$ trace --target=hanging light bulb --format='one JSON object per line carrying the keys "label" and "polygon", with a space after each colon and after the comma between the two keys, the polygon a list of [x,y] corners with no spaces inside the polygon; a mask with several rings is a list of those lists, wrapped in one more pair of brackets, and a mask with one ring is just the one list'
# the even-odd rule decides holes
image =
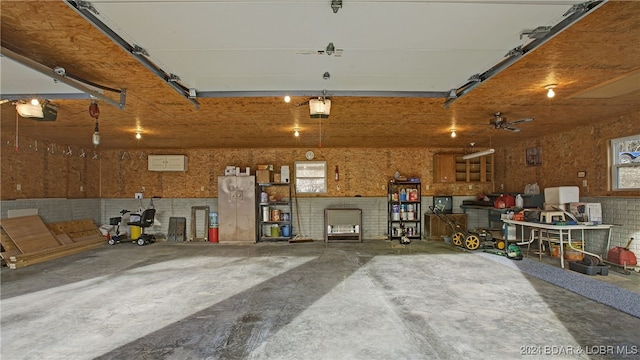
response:
{"label": "hanging light bulb", "polygon": [[141,140],[141,134],[140,132],[136,132],[135,137],[135,138],[139,140],[140,138]]}
{"label": "hanging light bulb", "polygon": [[451,129],[451,137],[454,138],[456,137],[456,131],[455,129]]}
{"label": "hanging light bulb", "polygon": [[551,84],[546,86],[545,85],[545,89],[547,89],[547,96],[548,98],[552,98],[555,96],[555,92],[554,89],[555,89],[557,85],[555,84]]}
{"label": "hanging light bulb", "polygon": [[284,97],[284,99],[285,103],[289,103],[291,100],[290,95],[289,97],[288,95]]}
{"label": "hanging light bulb", "polygon": [[92,142],[94,146],[98,146],[100,143],[100,138],[97,118],[95,124],[94,132],[92,136]]}
{"label": "hanging light bulb", "polygon": [[299,137],[299,131],[296,127],[296,129],[294,129],[294,135],[295,137]]}

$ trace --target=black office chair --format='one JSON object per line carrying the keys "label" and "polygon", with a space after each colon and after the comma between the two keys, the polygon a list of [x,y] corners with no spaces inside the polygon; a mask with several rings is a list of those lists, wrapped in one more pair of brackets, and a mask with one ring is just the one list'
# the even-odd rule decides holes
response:
{"label": "black office chair", "polygon": [[127,225],[133,226],[137,226],[141,228],[141,236],[136,240],[137,244],[141,246],[146,244],[155,242],[155,235],[145,234],[144,229],[153,226],[156,210],[155,208],[150,208],[143,211],[138,221],[128,222]]}

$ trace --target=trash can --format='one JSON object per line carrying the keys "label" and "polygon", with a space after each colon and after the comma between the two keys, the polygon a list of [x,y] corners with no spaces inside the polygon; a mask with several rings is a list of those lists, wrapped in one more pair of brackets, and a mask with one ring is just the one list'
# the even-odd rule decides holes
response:
{"label": "trash can", "polygon": [[209,214],[209,227],[208,232],[209,241],[213,243],[217,243],[219,242],[218,237],[218,215],[216,212],[212,212],[210,213]]}

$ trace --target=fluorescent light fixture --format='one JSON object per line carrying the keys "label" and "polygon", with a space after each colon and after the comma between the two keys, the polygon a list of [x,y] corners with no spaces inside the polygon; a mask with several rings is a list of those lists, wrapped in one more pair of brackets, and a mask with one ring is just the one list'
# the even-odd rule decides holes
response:
{"label": "fluorescent light fixture", "polygon": [[495,151],[495,149],[491,148],[489,149],[469,154],[463,156],[463,159],[466,160],[476,158],[482,156],[493,154]]}
{"label": "fluorescent light fixture", "polygon": [[313,118],[328,118],[330,114],[331,104],[331,100],[327,99],[321,100],[323,99],[310,99],[309,102],[310,116]]}

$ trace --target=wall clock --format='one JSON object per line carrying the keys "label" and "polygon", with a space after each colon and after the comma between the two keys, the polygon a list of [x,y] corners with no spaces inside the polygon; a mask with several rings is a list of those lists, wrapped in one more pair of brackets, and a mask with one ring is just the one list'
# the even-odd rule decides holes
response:
{"label": "wall clock", "polygon": [[311,160],[314,159],[315,155],[313,151],[310,150],[306,152],[305,156],[307,160]]}

